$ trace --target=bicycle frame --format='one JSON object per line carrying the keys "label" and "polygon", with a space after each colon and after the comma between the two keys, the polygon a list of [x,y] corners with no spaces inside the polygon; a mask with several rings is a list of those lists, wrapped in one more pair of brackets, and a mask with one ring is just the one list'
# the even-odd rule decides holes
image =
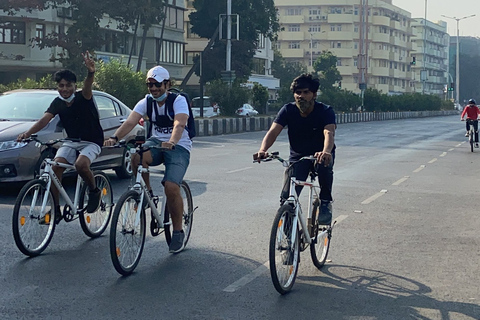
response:
{"label": "bicycle frame", "polygon": [[[285,202],[290,203],[295,207],[294,225],[300,224],[302,230],[305,238],[305,242],[309,244],[314,240],[311,237],[307,226],[307,222],[311,224],[312,215],[313,201],[315,197],[318,198],[318,194],[317,189],[320,189],[319,185],[312,182],[302,181],[298,180],[294,177],[290,177],[290,189],[289,196]],[[308,206],[307,210],[308,214],[307,220],[305,220],[304,216],[298,196],[295,189],[296,186],[305,186],[309,187],[309,197]],[[292,239],[296,239],[297,228],[293,228]]]}
{"label": "bicycle frame", "polygon": [[[82,179],[79,175],[77,179],[73,204],[60,181],[53,171],[53,165],[58,166],[67,169],[71,169],[75,170],[75,166],[68,164],[60,163],[56,161],[49,159],[45,159],[46,165],[44,170],[40,178],[48,183],[46,189],[50,191],[52,181],[59,191],[59,193],[66,202],[68,206],[72,209],[74,215],[81,211],[77,210],[79,202]],[[42,215],[45,211],[46,204],[48,200],[48,191],[44,197],[41,210]],[[34,195],[32,203],[35,203],[38,195],[38,191],[36,191]]]}

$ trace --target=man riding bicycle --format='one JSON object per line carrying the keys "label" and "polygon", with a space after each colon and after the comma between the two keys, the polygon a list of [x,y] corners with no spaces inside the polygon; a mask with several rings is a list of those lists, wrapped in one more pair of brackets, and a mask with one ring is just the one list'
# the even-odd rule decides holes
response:
{"label": "man riding bicycle", "polygon": [[469,135],[470,126],[470,122],[472,122],[474,128],[475,134],[475,147],[477,148],[479,147],[478,142],[479,137],[478,132],[478,116],[480,113],[480,111],[476,104],[475,100],[471,99],[468,102],[468,104],[464,109],[461,115],[461,121],[464,121],[464,116],[467,115],[466,128],[466,132],[465,136],[468,137]]}
{"label": "man riding bicycle", "polygon": [[[170,118],[166,111],[167,97],[171,94],[168,90],[171,84],[169,73],[166,69],[160,66],[156,66],[148,71],[146,82],[150,94],[138,102],[125,122],[116,131],[114,135],[104,142],[105,145],[110,146],[116,143],[135,127],[141,118],[147,116],[147,102],[149,98],[153,99],[153,110],[150,121],[150,126],[153,126],[152,135],[143,146],[148,147],[158,146],[170,150],[166,151],[153,148],[144,153],[142,166],[146,168],[164,163],[165,167],[165,172],[162,182],[165,188],[168,210],[171,214],[173,227],[173,233],[168,252],[177,253],[184,249],[184,235],[182,227],[183,211],[183,203],[180,186],[189,164],[192,142],[186,129],[189,112],[187,101],[182,95],[178,94],[173,102],[174,118]],[[134,173],[136,174],[140,159],[137,153],[132,159]],[[144,173],[142,176],[151,194],[153,196],[148,173]]]}
{"label": "man riding bicycle", "polygon": [[[290,163],[294,162],[305,156],[313,155],[317,160],[314,169],[318,175],[320,190],[321,207],[318,217],[319,223],[323,225],[330,225],[332,218],[332,210],[331,203],[333,199],[331,194],[333,182],[333,168],[335,153],[334,135],[336,127],[335,114],[331,107],[315,100],[320,82],[309,74],[302,74],[294,79],[290,88],[294,94],[295,102],[289,103],[283,106],[278,113],[271,127],[263,139],[260,149],[254,156],[254,160],[265,158],[267,152],[283,129],[287,125],[290,148]],[[290,178],[293,176],[300,180],[306,181],[312,165],[312,162],[301,161],[294,164],[291,170],[286,170],[283,190],[281,196],[282,203],[288,196]],[[296,191],[299,193],[301,189]]]}

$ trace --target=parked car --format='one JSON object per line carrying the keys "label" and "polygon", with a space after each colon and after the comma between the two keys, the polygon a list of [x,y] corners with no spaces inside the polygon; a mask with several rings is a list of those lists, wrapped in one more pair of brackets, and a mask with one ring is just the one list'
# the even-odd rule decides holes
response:
{"label": "parked car", "polygon": [[[217,104],[212,104],[210,97],[204,95],[203,100],[203,116],[204,118],[208,118],[220,115],[220,109]],[[192,105],[192,109],[193,115],[195,118],[200,117],[200,113],[201,106],[200,97],[196,97],[191,100]]]}
{"label": "parked car", "polygon": [[[17,136],[26,131],[41,117],[58,94],[57,90],[35,89],[28,90],[14,90],[0,94],[0,182],[18,182],[32,179],[39,174],[41,164],[47,155],[45,150],[40,150],[32,143],[16,142]],[[105,138],[112,136],[117,128],[123,123],[132,111],[118,99],[104,92],[94,91],[94,99],[99,112],[101,125],[104,131]],[[102,152],[90,167],[94,170],[114,169],[119,178],[127,178],[131,176],[132,170],[130,162],[131,156],[129,151],[124,148],[102,148]],[[37,133],[39,140],[44,141],[67,137],[57,114],[46,127]],[[143,134],[143,127],[137,125],[124,139],[128,142],[133,142],[136,134]]]}
{"label": "parked car", "polygon": [[245,103],[242,107],[236,110],[236,114],[242,116],[253,116],[258,115],[258,111],[254,109],[254,107],[249,104]]}

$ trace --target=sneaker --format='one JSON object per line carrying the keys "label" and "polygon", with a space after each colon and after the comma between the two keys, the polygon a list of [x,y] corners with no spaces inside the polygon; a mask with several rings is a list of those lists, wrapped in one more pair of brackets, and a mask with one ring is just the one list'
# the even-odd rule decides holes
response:
{"label": "sneaker", "polygon": [[172,253],[178,253],[184,249],[184,238],[185,236],[183,230],[181,231],[173,231],[171,242],[169,246],[169,252]]}
{"label": "sneaker", "polygon": [[320,208],[320,212],[318,216],[318,223],[321,225],[329,225],[331,224],[332,216],[332,206],[330,201],[326,201],[322,200],[321,203]]}
{"label": "sneaker", "polygon": [[[51,211],[49,210],[44,216],[39,219],[39,224],[42,225],[48,225],[50,224],[51,216]],[[55,224],[59,224],[59,223],[63,218],[62,213],[61,215],[60,211],[57,211],[57,213],[55,217]]]}
{"label": "sneaker", "polygon": [[477,143],[475,143],[475,147],[478,148],[479,148],[479,144]]}
{"label": "sneaker", "polygon": [[468,131],[465,133],[465,137],[469,137],[469,132]]}
{"label": "sneaker", "polygon": [[98,210],[99,206],[100,206],[101,194],[101,190],[98,188],[94,189],[96,190],[90,191],[89,192],[89,197],[87,207],[87,213],[92,213]]}

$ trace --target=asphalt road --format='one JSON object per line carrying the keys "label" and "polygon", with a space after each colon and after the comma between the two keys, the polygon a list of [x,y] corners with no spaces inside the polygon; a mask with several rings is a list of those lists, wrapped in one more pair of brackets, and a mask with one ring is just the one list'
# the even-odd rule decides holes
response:
{"label": "asphalt road", "polygon": [[[274,289],[267,266],[269,235],[282,183],[283,169],[279,162],[253,164],[250,157],[258,148],[265,132],[256,132],[195,138],[191,162],[186,178],[191,187],[197,209],[191,238],[185,251],[176,255],[169,254],[163,235],[148,238],[142,258],[134,274],[123,278],[113,269],[108,250],[108,230],[102,238],[90,240],[83,234],[78,222],[60,223],[50,245],[40,257],[26,259],[15,246],[11,230],[12,209],[18,189],[7,186],[0,187],[0,238],[3,244],[0,248],[0,319],[346,319],[351,320],[370,319],[480,319],[480,222],[477,209],[480,149],[470,152],[459,116],[444,117],[347,124],[339,125],[336,136],[337,151],[334,184],[334,217],[338,222],[333,235],[328,264],[320,271],[313,266],[308,250],[302,253],[297,281],[289,294],[281,297]],[[286,134],[282,134],[271,150],[287,156],[288,147]],[[117,200],[129,181],[120,181],[109,171]],[[153,175],[153,184],[159,185],[161,175]],[[73,186],[70,178],[65,184]]]}

